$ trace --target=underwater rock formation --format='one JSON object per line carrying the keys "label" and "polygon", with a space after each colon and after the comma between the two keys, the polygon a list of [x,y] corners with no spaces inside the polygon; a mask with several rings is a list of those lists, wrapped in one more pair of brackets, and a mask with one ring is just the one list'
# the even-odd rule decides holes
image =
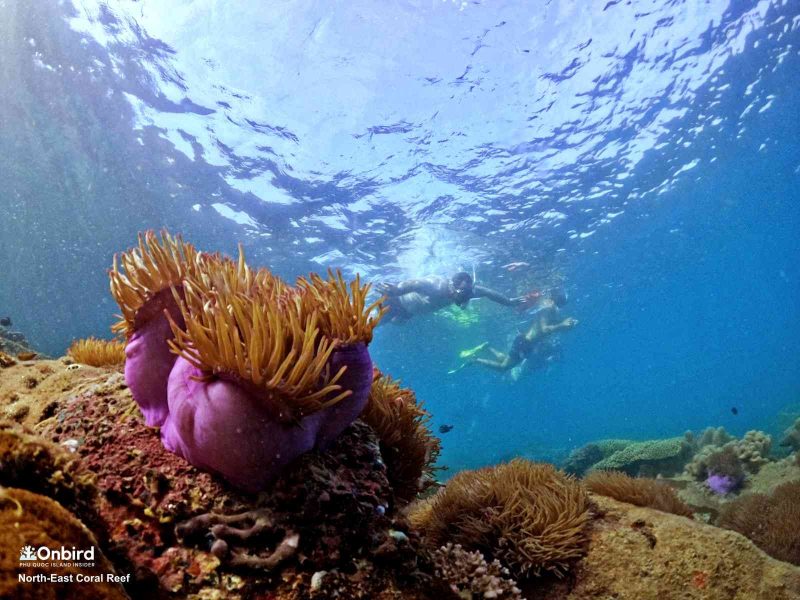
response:
{"label": "underwater rock formation", "polygon": [[643,600],[793,600],[800,597],[800,568],[772,559],[741,535],[679,516],[622,503],[606,497],[596,496],[597,511],[600,516],[592,528],[587,553],[574,572],[574,579],[535,590],[539,597],[522,586],[525,597],[552,600],[597,600],[611,598]]}
{"label": "underwater rock formation", "polygon": [[366,347],[383,313],[380,302],[365,304],[370,285],[361,285],[358,278],[348,286],[339,274],[299,280],[292,288],[265,269],[250,270],[241,251],[238,261],[218,255],[206,254],[164,231],[159,239],[152,231],[139,236],[139,246],[114,258],[110,286],[124,316],[114,329],[127,335],[125,377],[148,425],[160,426],[164,446],[199,467],[218,473],[246,492],[260,491],[296,458],[313,449],[325,448],[364,410],[372,379],[372,364]]}
{"label": "underwater rock formation", "polygon": [[584,481],[587,488],[593,493],[613,498],[620,501],[639,506],[649,507],[657,510],[691,518],[694,513],[677,495],[674,489],[667,484],[653,479],[645,478],[633,478],[623,473],[610,471],[595,471],[586,477]]}
{"label": "underwater rock formation", "polygon": [[0,353],[17,356],[21,354],[24,356],[32,353],[36,354],[22,332],[11,330],[11,319],[6,319],[6,325],[0,324]]}

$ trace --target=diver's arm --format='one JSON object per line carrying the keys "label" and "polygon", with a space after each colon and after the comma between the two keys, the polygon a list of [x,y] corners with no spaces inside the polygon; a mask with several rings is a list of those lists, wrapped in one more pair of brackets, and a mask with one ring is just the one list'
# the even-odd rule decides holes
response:
{"label": "diver's arm", "polygon": [[577,319],[570,317],[564,318],[564,320],[554,324],[548,324],[543,321],[541,325],[543,333],[552,333],[559,330],[564,329],[568,329],[574,326],[578,323]]}
{"label": "diver's arm", "polygon": [[496,291],[476,284],[473,288],[473,297],[484,297],[504,306],[517,306],[521,303],[521,299],[517,298],[509,298]]}

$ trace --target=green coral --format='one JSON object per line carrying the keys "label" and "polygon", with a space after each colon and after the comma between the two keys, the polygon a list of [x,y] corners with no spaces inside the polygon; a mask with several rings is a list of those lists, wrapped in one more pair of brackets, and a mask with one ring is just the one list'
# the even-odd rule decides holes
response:
{"label": "green coral", "polygon": [[682,468],[691,450],[690,446],[682,436],[660,440],[651,440],[631,443],[594,464],[592,470],[614,470],[621,471],[633,476],[648,475],[678,471]]}

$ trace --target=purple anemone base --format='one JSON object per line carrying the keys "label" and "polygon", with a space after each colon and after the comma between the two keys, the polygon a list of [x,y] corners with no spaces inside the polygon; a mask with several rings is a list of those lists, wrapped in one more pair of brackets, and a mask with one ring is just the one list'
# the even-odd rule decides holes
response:
{"label": "purple anemone base", "polygon": [[332,353],[329,364],[331,373],[337,373],[342,366],[348,367],[338,383],[352,394],[330,407],[288,424],[279,419],[258,394],[237,383],[220,378],[199,382],[202,372],[170,351],[168,342],[173,336],[165,310],[180,328],[185,324],[170,288],[156,293],[137,313],[133,333],[126,345],[125,380],[148,426],[161,427],[161,439],[165,447],[199,468],[218,473],[238,488],[253,492],[260,490],[288,464],[309,450],[326,448],[361,414],[367,402],[372,380],[372,363],[365,343],[343,345]]}
{"label": "purple anemone base", "polygon": [[168,414],[167,388],[168,379],[176,358],[169,348],[168,341],[174,337],[167,319],[162,312],[166,309],[179,326],[183,326],[183,318],[169,288],[158,293],[137,312],[134,334],[128,339],[125,350],[125,380],[143,414],[145,422],[148,426],[163,426]]}
{"label": "purple anemone base", "polygon": [[741,482],[732,476],[711,473],[706,480],[706,483],[710,490],[716,494],[721,495],[725,495],[737,490]]}

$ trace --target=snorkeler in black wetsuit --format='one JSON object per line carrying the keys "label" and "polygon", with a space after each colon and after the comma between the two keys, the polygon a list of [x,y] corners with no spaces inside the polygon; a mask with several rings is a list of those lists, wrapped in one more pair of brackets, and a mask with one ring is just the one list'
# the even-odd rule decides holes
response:
{"label": "snorkeler in black wetsuit", "polygon": [[481,349],[485,348],[494,355],[495,360],[472,356],[468,358],[469,362],[485,365],[489,368],[501,371],[508,371],[526,359],[534,355],[544,339],[551,334],[562,329],[568,329],[576,325],[578,321],[570,316],[558,322],[558,310],[566,304],[567,298],[563,290],[555,289],[550,292],[549,298],[541,302],[541,307],[529,329],[524,333],[518,334],[514,339],[508,353],[502,353],[487,345],[481,345]]}
{"label": "snorkeler in black wetsuit", "polygon": [[451,279],[437,276],[408,280],[395,285],[386,283],[378,285],[378,291],[387,296],[386,304],[389,308],[388,319],[393,322],[405,321],[416,315],[432,312],[453,304],[463,308],[467,305],[470,299],[484,297],[505,306],[520,306],[525,300],[521,298],[508,298],[495,291],[473,283],[473,278],[467,273],[461,272],[454,275]]}

